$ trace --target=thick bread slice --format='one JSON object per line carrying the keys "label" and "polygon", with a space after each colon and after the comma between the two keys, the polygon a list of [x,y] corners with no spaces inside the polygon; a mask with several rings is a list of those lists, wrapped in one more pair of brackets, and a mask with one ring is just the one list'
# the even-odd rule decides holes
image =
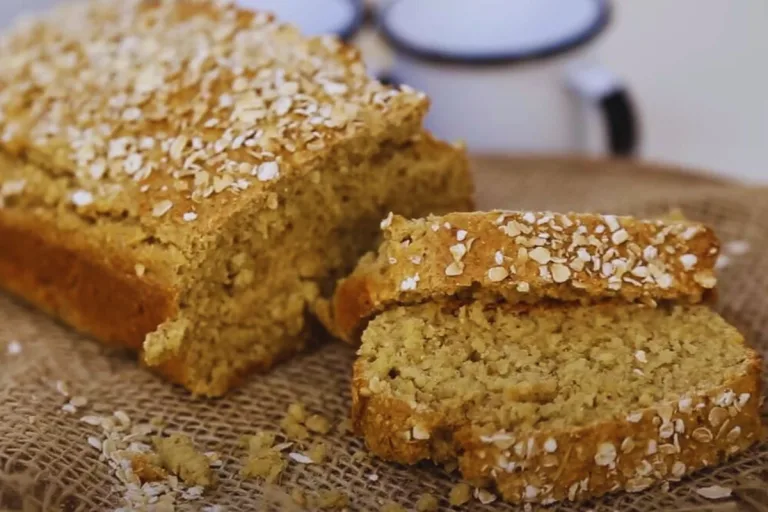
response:
{"label": "thick bread slice", "polygon": [[409,465],[427,459],[442,463],[458,461],[463,477],[477,486],[493,486],[508,501],[549,503],[560,500],[579,500],[617,490],[639,491],[663,480],[675,480],[697,469],[713,465],[753,444],[760,437],[760,357],[745,344],[737,330],[703,305],[649,306],[608,304],[589,306],[483,308],[479,303],[457,307],[429,303],[387,310],[371,321],[364,334],[354,372],[352,416],[355,428],[375,455]]}
{"label": "thick bread slice", "polygon": [[377,313],[393,306],[450,298],[482,298],[491,302],[501,299],[509,303],[531,303],[544,299],[587,302],[615,298],[652,303],[656,300],[677,299],[692,303],[701,301],[703,294],[716,285],[713,269],[720,246],[712,230],[703,225],[686,221],[640,220],[630,217],[590,214],[562,214],[547,212],[492,211],[488,212],[458,213],[413,220],[391,215],[382,222],[385,240],[377,254],[366,255],[352,275],[339,284],[331,307],[333,329],[338,336],[349,341],[357,341],[366,322]]}

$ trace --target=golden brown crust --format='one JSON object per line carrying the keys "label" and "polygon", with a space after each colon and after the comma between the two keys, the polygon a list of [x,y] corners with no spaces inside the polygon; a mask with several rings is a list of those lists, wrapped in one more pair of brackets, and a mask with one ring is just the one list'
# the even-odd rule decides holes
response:
{"label": "golden brown crust", "polygon": [[492,485],[507,501],[551,503],[563,500],[580,500],[619,490],[638,492],[664,480],[676,480],[697,469],[717,464],[726,458],[746,449],[761,438],[760,408],[762,363],[758,354],[752,350],[745,373],[722,386],[684,396],[674,403],[663,403],[638,411],[628,411],[625,416],[579,428],[546,432],[535,432],[528,436],[517,436],[504,432],[482,437],[471,424],[445,425],[435,413],[414,412],[408,404],[394,398],[371,393],[362,377],[363,361],[355,363],[352,397],[352,418],[356,433],[364,437],[368,449],[383,459],[409,464],[428,459],[438,462],[458,461],[464,478],[478,486]]}
{"label": "golden brown crust", "polygon": [[176,294],[173,289],[146,276],[141,278],[135,274],[134,262],[103,247],[95,247],[80,238],[80,234],[62,232],[30,215],[0,209],[0,281],[5,288],[49,313],[59,317],[77,329],[112,344],[139,349],[146,335],[176,313]]}
{"label": "golden brown crust", "polygon": [[[67,3],[5,32],[0,39],[0,57],[10,64],[0,68],[0,148],[4,153],[29,160],[66,179],[59,199],[85,218],[106,211],[120,215],[122,209],[153,231],[168,232],[180,246],[214,232],[245,204],[266,203],[286,181],[309,180],[312,164],[352,140],[407,140],[418,132],[429,102],[421,92],[388,88],[368,76],[358,51],[332,37],[312,38],[302,36],[295,27],[279,24],[270,15],[211,0],[90,1]],[[40,193],[32,183],[19,183],[18,201]]]}
{"label": "golden brown crust", "polygon": [[717,284],[713,271],[720,244],[711,228],[691,222],[672,222],[590,214],[559,214],[547,212],[494,211],[490,212],[456,213],[410,221],[392,214],[382,222],[386,240],[376,254],[365,257],[351,276],[339,283],[333,300],[332,311],[337,335],[349,342],[357,342],[362,328],[371,317],[391,306],[455,297],[470,297],[481,294],[490,299],[502,299],[508,302],[534,302],[544,299],[587,302],[615,298],[628,301],[680,300],[697,303]]}

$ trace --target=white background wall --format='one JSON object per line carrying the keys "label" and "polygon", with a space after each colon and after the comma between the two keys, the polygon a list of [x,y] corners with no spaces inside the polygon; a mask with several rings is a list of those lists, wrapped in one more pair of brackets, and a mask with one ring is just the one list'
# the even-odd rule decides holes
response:
{"label": "white background wall", "polygon": [[727,175],[768,184],[768,0],[618,0],[614,2],[616,16],[613,25],[598,45],[603,61],[626,78],[636,96],[643,119],[645,134],[642,155],[648,158],[679,163],[713,170]]}
{"label": "white background wall", "polygon": [[[634,93],[643,118],[644,139],[641,155],[645,158],[703,168],[739,179],[768,184],[768,0],[614,0],[616,18],[613,25],[598,44],[599,54],[605,63],[625,77]],[[0,0],[0,25],[6,25],[10,17],[22,11],[49,5],[57,0]]]}

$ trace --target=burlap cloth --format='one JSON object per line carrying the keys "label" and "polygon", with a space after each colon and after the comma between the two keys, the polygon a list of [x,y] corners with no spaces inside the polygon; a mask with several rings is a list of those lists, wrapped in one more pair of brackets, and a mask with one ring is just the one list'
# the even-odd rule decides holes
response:
{"label": "burlap cloth", "polygon": [[[95,428],[77,420],[81,414],[106,414],[122,409],[135,420],[161,416],[175,429],[189,434],[202,449],[220,452],[225,465],[216,470],[222,480],[199,501],[182,503],[182,509],[199,510],[205,505],[219,505],[225,510],[289,510],[284,494],[297,487],[304,490],[341,489],[351,496],[350,510],[379,510],[384,500],[392,500],[412,511],[421,492],[430,492],[441,499],[441,508],[448,508],[447,495],[458,478],[428,464],[407,468],[374,460],[356,462],[351,455],[364,448],[361,441],[333,430],[326,438],[331,447],[329,461],[319,465],[289,464],[277,489],[238,476],[244,454],[237,441],[240,436],[262,430],[276,431],[289,403],[300,401],[338,423],[347,415],[349,403],[349,377],[354,349],[331,341],[265,375],[252,378],[246,386],[219,400],[196,400],[138,367],[130,355],[110,352],[10,297],[0,294],[0,508],[60,510],[109,510],[121,506],[120,492],[113,488],[117,481],[86,440]],[[521,209],[592,210],[649,215],[664,213],[671,207],[680,207],[687,216],[713,225],[722,239],[740,248],[721,273],[720,311],[766,356],[768,351],[768,189],[748,189],[671,169],[622,162],[518,158],[476,160],[479,207]],[[756,510],[768,501],[768,443],[763,443],[725,465],[672,485],[667,492],[660,488],[637,494],[619,494],[578,506],[566,504],[551,506],[550,510],[648,511],[653,510]],[[54,388],[57,380],[65,381],[72,393],[89,398],[89,405],[73,415],[60,409],[67,399]],[[737,489],[735,499],[714,505],[695,493],[698,488],[715,484]],[[462,510],[517,510],[514,506],[497,502],[485,506],[474,500]],[[12,355],[3,350],[9,341],[17,340],[22,352]]]}

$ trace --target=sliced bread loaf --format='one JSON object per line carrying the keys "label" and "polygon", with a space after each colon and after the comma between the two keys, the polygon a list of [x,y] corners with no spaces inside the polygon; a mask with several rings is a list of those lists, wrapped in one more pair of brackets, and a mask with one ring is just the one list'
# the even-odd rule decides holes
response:
{"label": "sliced bread loaf", "polygon": [[719,248],[715,234],[706,226],[688,221],[644,220],[606,215],[494,211],[490,212],[456,213],[413,220],[390,215],[382,223],[385,240],[377,254],[369,254],[362,259],[354,273],[338,285],[327,319],[338,336],[349,341],[357,341],[365,324],[373,315],[392,306],[448,299],[482,299],[486,302],[532,303],[545,299],[580,302],[588,302],[617,298],[623,301],[652,303],[656,300],[676,299],[695,304],[717,283],[713,271]]}
{"label": "sliced bread loaf", "polygon": [[429,100],[409,88],[391,89],[370,78],[357,51],[330,37],[306,37],[264,12],[252,12],[227,1],[125,0],[72,2],[18,24],[0,37],[0,176],[0,286],[103,341],[141,351],[143,361],[199,395],[221,395],[252,371],[263,370],[303,348],[310,340],[309,310],[316,298],[329,297],[334,284],[377,242],[379,219],[392,209],[414,216],[470,208],[472,186],[463,149],[433,140],[421,127]]}
{"label": "sliced bread loaf", "polygon": [[760,437],[760,359],[735,329],[703,305],[663,305],[655,308],[637,304],[568,305],[556,306],[505,305],[489,307],[479,302],[464,305],[429,302],[412,306],[391,308],[372,319],[364,332],[354,372],[352,416],[355,428],[372,452],[383,458],[407,464],[429,459],[441,463],[458,461],[463,477],[477,486],[493,486],[509,502],[548,502],[583,499],[616,490],[639,491],[660,481],[678,479],[691,471],[717,463],[751,445]]}

